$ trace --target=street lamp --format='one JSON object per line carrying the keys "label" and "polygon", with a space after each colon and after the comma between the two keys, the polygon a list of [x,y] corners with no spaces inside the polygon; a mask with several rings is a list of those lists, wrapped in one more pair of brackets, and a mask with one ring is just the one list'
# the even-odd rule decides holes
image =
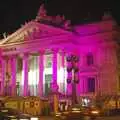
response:
{"label": "street lamp", "polygon": [[79,82],[79,69],[78,65],[79,61],[79,57],[75,55],[71,54],[73,55],[68,56],[67,59],[67,70],[68,74],[67,79],[67,84],[70,84],[71,82],[72,86],[72,102],[73,106],[75,104],[77,104],[76,88],[76,84],[80,83]]}

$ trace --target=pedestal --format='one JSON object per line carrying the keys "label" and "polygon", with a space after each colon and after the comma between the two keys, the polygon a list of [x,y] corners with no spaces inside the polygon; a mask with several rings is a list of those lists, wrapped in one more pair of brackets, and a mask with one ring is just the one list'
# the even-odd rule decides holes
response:
{"label": "pedestal", "polygon": [[58,87],[57,83],[51,83],[50,87],[51,85],[51,92],[54,93],[58,93],[59,85]]}
{"label": "pedestal", "polygon": [[74,83],[72,83],[72,105],[73,105],[77,104],[77,100],[76,89],[76,84]]}
{"label": "pedestal", "polygon": [[59,94],[58,90],[59,88],[57,84],[58,83],[51,83],[51,91],[53,99],[53,103],[54,113],[57,113],[58,112],[59,102]]}

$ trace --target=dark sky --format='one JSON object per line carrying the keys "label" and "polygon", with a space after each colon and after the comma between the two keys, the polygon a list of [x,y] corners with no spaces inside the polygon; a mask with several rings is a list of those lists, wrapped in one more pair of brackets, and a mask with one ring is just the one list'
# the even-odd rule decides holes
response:
{"label": "dark sky", "polygon": [[[103,14],[103,12],[109,9],[114,17],[117,21],[119,24],[120,22],[120,4],[119,0],[113,0],[113,2],[109,0],[45,0],[47,4],[45,4],[49,15],[63,14],[65,15],[67,19],[71,19],[73,24],[81,23],[86,22],[96,21],[100,19]],[[20,25],[25,23],[25,21],[30,21],[30,20],[35,18],[36,15],[40,5],[44,0],[4,0],[0,0],[0,33],[7,32],[7,33],[11,33],[13,32],[20,27]],[[88,14],[89,12],[89,16]]]}

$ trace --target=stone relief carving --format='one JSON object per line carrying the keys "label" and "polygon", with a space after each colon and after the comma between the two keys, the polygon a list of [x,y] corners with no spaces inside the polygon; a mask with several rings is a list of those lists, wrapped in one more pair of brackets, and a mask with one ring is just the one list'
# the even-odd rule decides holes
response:
{"label": "stone relief carving", "polygon": [[63,16],[58,15],[56,16],[49,16],[48,17],[47,12],[44,5],[43,3],[40,7],[40,8],[36,17],[35,21],[40,22],[46,24],[52,25],[58,27],[60,27],[66,30],[72,30],[71,24],[70,20],[65,20],[65,17]]}
{"label": "stone relief carving", "polygon": [[[40,38],[47,37],[51,36],[56,35],[55,33],[48,30],[45,30],[43,27],[43,29],[38,27],[36,24],[34,28],[30,26],[28,26],[29,28],[23,32],[22,33],[18,33],[18,34],[11,38],[8,38],[10,39],[3,44],[9,44],[27,41],[28,40],[32,40]],[[60,28],[59,27],[66,30],[72,30],[71,23],[71,21],[69,20],[65,20],[65,17],[63,16],[58,15],[56,16],[48,16],[44,4],[41,5],[35,20],[33,21],[35,22],[39,22],[43,24],[52,25],[55,27],[56,27]],[[33,26],[34,26],[35,23],[33,23]],[[25,25],[28,24],[27,22]],[[24,26],[23,27],[24,29]]]}
{"label": "stone relief carving", "polygon": [[38,19],[40,19],[46,17],[47,15],[46,16],[47,10],[46,12],[45,7],[43,3],[40,7],[40,8],[37,15]]}
{"label": "stone relief carving", "polygon": [[[27,30],[23,33],[19,35],[9,39],[9,40],[4,43],[5,44],[12,44],[26,41],[33,40],[41,39],[46,37],[50,37],[55,35],[56,37],[57,33],[52,32],[54,31],[50,31],[48,30],[43,28],[43,30],[40,26],[40,28],[33,28],[31,32],[31,30]],[[60,34],[59,32],[58,34]]]}

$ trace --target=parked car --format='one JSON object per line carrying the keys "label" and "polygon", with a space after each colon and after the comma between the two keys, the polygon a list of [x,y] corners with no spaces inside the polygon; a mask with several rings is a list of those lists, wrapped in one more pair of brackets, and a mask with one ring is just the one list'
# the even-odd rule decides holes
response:
{"label": "parked car", "polygon": [[94,120],[96,119],[96,116],[97,118],[100,114],[100,110],[96,107],[83,107],[80,105],[75,105],[71,107],[70,110],[62,112],[57,113],[56,116],[56,120],[62,120],[60,119],[65,120],[74,120],[72,119],[84,120],[84,118],[89,117],[89,119]]}
{"label": "parked car", "polygon": [[[27,114],[24,114],[22,113],[17,110],[10,108],[0,108],[0,120],[33,120],[33,117]],[[34,120],[39,120],[39,118],[38,117],[34,117]]]}

